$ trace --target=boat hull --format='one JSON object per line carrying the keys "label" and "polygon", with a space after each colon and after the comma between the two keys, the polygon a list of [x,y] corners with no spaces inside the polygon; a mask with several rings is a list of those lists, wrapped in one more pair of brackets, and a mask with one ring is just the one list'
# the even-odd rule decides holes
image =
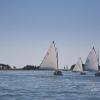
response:
{"label": "boat hull", "polygon": [[100,72],[96,72],[98,73],[95,73],[95,76],[100,77]]}
{"label": "boat hull", "polygon": [[54,73],[54,75],[58,75],[61,76],[62,74],[63,73],[59,70],[56,70]]}
{"label": "boat hull", "polygon": [[86,73],[84,72],[80,72],[81,75],[86,75]]}

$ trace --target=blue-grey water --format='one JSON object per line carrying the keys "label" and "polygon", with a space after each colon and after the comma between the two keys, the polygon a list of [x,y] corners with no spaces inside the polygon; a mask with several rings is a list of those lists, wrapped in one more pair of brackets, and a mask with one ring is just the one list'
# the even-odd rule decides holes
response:
{"label": "blue-grey water", "polygon": [[55,76],[53,75],[53,71],[0,71],[0,100],[100,100],[100,77],[95,77],[93,73],[88,73],[85,75],[81,75],[78,73],[66,72],[68,71],[63,72],[63,76]]}

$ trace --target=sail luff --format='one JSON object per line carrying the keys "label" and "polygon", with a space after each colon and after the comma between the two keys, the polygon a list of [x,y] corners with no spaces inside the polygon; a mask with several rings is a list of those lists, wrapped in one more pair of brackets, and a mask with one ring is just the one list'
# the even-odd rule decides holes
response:
{"label": "sail luff", "polygon": [[99,65],[99,50],[98,52],[98,67]]}
{"label": "sail luff", "polygon": [[98,53],[98,70],[100,70],[99,65],[99,50]]}
{"label": "sail luff", "polygon": [[56,71],[58,68],[58,51],[56,47],[55,41],[53,41],[53,42],[55,49],[57,62]]}
{"label": "sail luff", "polygon": [[57,63],[57,70],[58,68],[58,52],[56,47],[56,51]]}
{"label": "sail luff", "polygon": [[54,40],[53,42],[55,49],[57,62],[56,71],[58,68],[58,53],[55,42]]}
{"label": "sail luff", "polygon": [[58,51],[55,45],[55,43],[54,43],[56,55],[57,61],[57,70],[58,68]]}

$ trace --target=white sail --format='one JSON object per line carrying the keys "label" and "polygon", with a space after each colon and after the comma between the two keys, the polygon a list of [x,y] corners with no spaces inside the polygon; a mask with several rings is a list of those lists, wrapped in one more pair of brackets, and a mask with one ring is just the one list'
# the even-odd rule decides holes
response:
{"label": "white sail", "polygon": [[55,45],[54,41],[53,41],[49,48],[48,49],[48,50],[41,64],[40,63],[40,68],[43,69],[57,69],[58,67],[58,56],[57,47],[56,49]]}
{"label": "white sail", "polygon": [[85,70],[92,71],[98,71],[98,58],[95,50],[94,47],[93,47],[88,56],[85,64]]}
{"label": "white sail", "polygon": [[98,60],[97,58],[98,64],[98,68],[99,66],[99,50],[98,53]]}
{"label": "white sail", "polygon": [[83,65],[81,64],[83,64],[81,59],[80,57],[73,70],[74,71],[78,72],[76,71],[81,72],[83,71]]}

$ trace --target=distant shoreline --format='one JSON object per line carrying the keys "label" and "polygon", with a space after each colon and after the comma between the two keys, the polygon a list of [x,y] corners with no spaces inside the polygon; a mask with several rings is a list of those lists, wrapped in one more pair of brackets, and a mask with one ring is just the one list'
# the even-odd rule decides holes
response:
{"label": "distant shoreline", "polygon": [[[53,71],[55,70],[45,69],[34,69],[36,70],[32,69],[7,69],[5,70],[0,70],[1,71]],[[71,70],[67,70],[61,69],[63,71],[69,71]]]}

